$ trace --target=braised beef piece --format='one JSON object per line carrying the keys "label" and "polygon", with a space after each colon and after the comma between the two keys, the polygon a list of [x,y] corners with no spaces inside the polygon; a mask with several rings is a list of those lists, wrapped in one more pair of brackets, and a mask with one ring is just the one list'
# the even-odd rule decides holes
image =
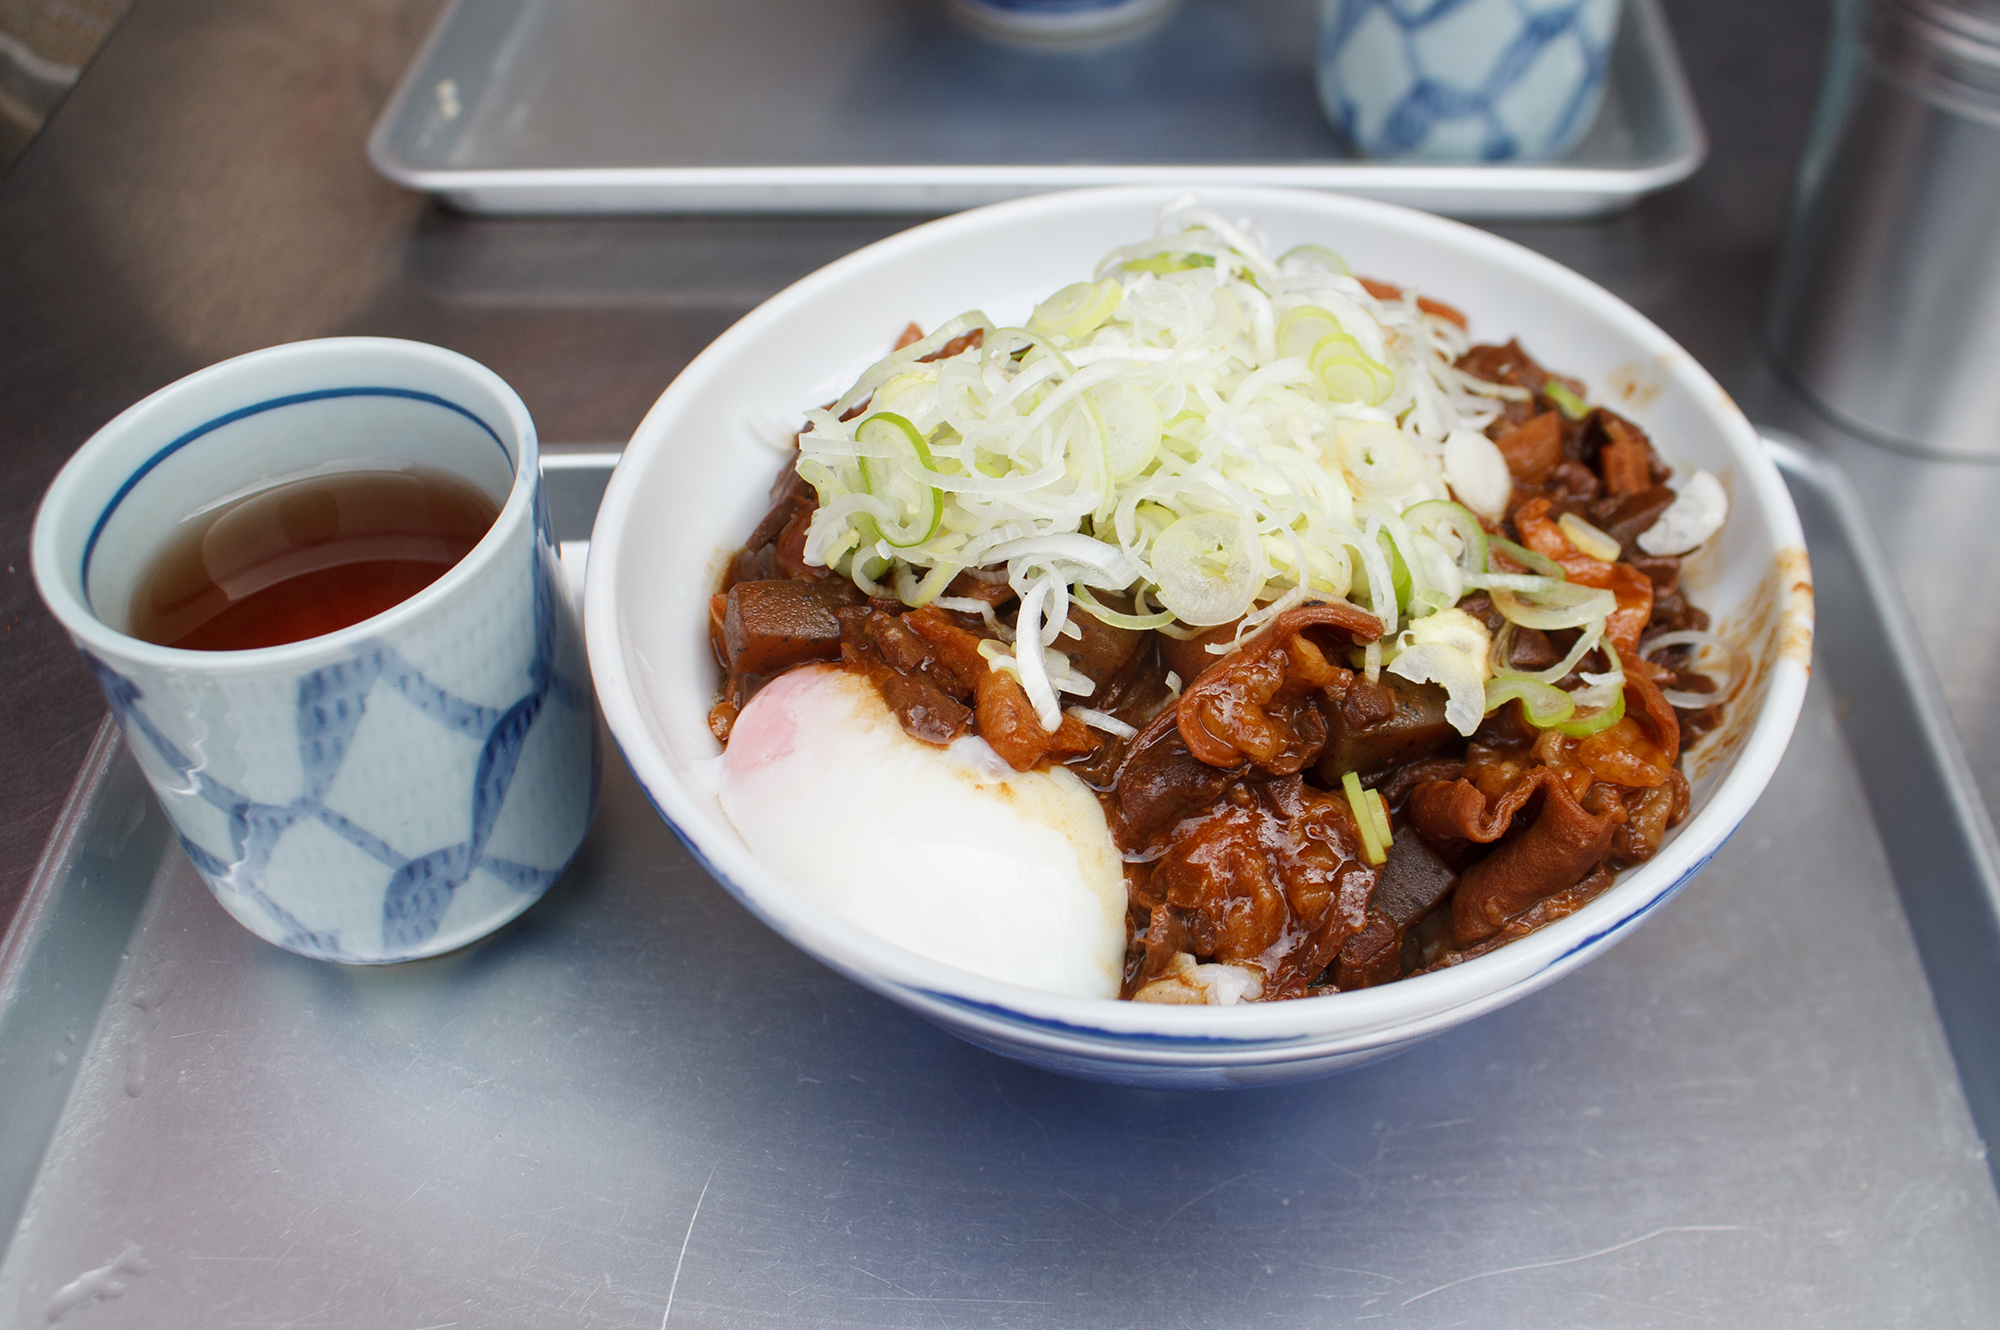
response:
{"label": "braised beef piece", "polygon": [[1575,884],[1542,899],[1515,916],[1486,938],[1468,946],[1460,946],[1454,941],[1452,908],[1450,902],[1435,910],[1406,935],[1406,973],[1416,974],[1449,968],[1489,952],[1576,912],[1605,890],[1617,879],[1615,871],[1608,861],[1594,869]]}
{"label": "braised beef piece", "polygon": [[1456,607],[1481,622],[1490,633],[1497,633],[1507,621],[1493,604],[1488,592],[1476,591],[1463,596]]}
{"label": "braised beef piece", "polygon": [[[1091,676],[1098,685],[1088,704],[1141,732],[1163,712],[1172,713],[1175,699],[1165,680],[1166,671],[1157,646],[1159,634],[1140,634],[1138,649],[1109,677]],[[1071,770],[1101,795],[1110,789],[1133,741],[1100,731],[1098,749],[1089,756],[1070,762]]]}
{"label": "braised beef piece", "polygon": [[1536,415],[1494,440],[1515,480],[1537,485],[1546,481],[1551,471],[1564,460],[1562,418],[1559,412],[1547,411]]}
{"label": "braised beef piece", "polygon": [[1233,621],[1187,639],[1181,639],[1155,633],[1163,665],[1177,675],[1183,688],[1195,681],[1209,668],[1223,660],[1223,653],[1208,650],[1211,645],[1221,647],[1234,641],[1238,623]]}
{"label": "braised beef piece", "polygon": [[[788,464],[775,478],[770,493],[770,507],[742,548],[747,552],[757,551],[774,543],[787,525],[804,509],[817,506],[816,491]],[[793,450],[796,455],[797,441],[794,437]]]}
{"label": "braised beef piece", "polygon": [[1090,729],[1075,717],[1064,713],[1055,731],[1045,730],[1024,688],[1010,673],[988,670],[977,686],[977,712],[979,733],[998,754],[1017,770],[1030,770],[1046,758],[1063,761],[1093,754],[1102,740],[1101,732]]}
{"label": "braised beef piece", "polygon": [[1525,756],[1543,733],[1528,722],[1521,705],[1514,703],[1492,711],[1482,718],[1467,746],[1467,759],[1472,758],[1475,749],[1484,753]]}
{"label": "braised beef piece", "polygon": [[1464,759],[1458,756],[1437,756],[1413,762],[1399,768],[1374,786],[1390,810],[1399,815],[1404,811],[1408,796],[1416,786],[1429,781],[1453,781],[1464,775],[1466,766]]}
{"label": "braised beef piece", "polygon": [[861,593],[845,580],[818,582],[781,579],[739,582],[728,590],[723,625],[724,663],[733,673],[769,675],[808,661],[839,659],[842,630],[836,611],[862,601]]}
{"label": "braised beef piece", "polygon": [[930,670],[932,657],[921,639],[909,631],[899,617],[865,605],[845,607],[835,612],[841,628],[840,656],[843,667],[864,674],[874,684],[906,733],[924,742],[945,746],[964,734],[971,726],[974,711],[953,695],[950,674]]}
{"label": "braised beef piece", "polygon": [[1653,609],[1648,625],[1648,633],[1687,630],[1706,631],[1710,625],[1710,619],[1706,612],[1688,602],[1677,588],[1671,591],[1656,593]]}
{"label": "braised beef piece", "polygon": [[1720,726],[1724,719],[1723,709],[1719,704],[1697,709],[1682,709],[1677,711],[1682,731],[1686,741],[1691,743]]}
{"label": "braised beef piece", "polygon": [[1330,786],[1338,784],[1345,772],[1354,771],[1368,784],[1394,766],[1428,757],[1460,738],[1445,717],[1447,698],[1443,689],[1432,683],[1416,683],[1385,672],[1375,684],[1358,677],[1349,683],[1338,704],[1327,707],[1327,740],[1318,760],[1319,777]]}
{"label": "braised beef piece", "polygon": [[1593,414],[1603,429],[1605,440],[1601,447],[1598,470],[1612,499],[1621,500],[1642,494],[1652,486],[1653,452],[1645,436],[1616,417],[1601,410]]}
{"label": "braised beef piece", "polygon": [[1132,741],[1116,773],[1108,800],[1109,821],[1115,845],[1127,853],[1142,852],[1181,821],[1214,803],[1241,772],[1204,764],[1190,754],[1178,726],[1175,712],[1163,712]]}
{"label": "braised beef piece", "polygon": [[1622,797],[1626,814],[1625,820],[1614,829],[1609,860],[1617,868],[1629,867],[1652,858],[1662,844],[1666,831],[1685,817],[1689,806],[1690,792],[1686,777],[1678,770],[1672,770],[1665,784],[1653,788],[1627,790]]}
{"label": "braised beef piece", "polygon": [[745,547],[732,556],[719,589],[723,594],[739,583],[772,580],[780,577],[774,545],[767,543],[755,548]]}
{"label": "braised beef piece", "polygon": [[1064,715],[1055,731],[1044,729],[1023,687],[1011,674],[991,669],[979,650],[982,636],[953,616],[931,605],[899,616],[884,614],[895,625],[874,636],[892,635],[898,644],[883,650],[885,659],[898,650],[906,661],[922,656],[920,676],[961,702],[971,702],[980,736],[1016,770],[1029,770],[1048,757],[1060,761],[1091,756],[1099,747],[1103,736],[1072,716]]}
{"label": "braised beef piece", "polygon": [[1648,436],[1635,424],[1601,407],[1593,413],[1605,431],[1607,441],[1600,468],[1608,490],[1621,497],[1639,494],[1664,484],[1671,476],[1672,470],[1652,447]]}
{"label": "braised beef piece", "polygon": [[1403,835],[1393,842],[1368,900],[1363,927],[1345,942],[1337,957],[1335,984],[1341,991],[1378,985],[1402,977],[1404,932],[1437,906],[1457,884],[1457,874],[1417,835]]}
{"label": "braised beef piece", "polygon": [[1567,653],[1567,647],[1558,650],[1545,631],[1517,626],[1510,635],[1510,648],[1507,662],[1514,670],[1539,671],[1557,665]]}
{"label": "braised beef piece", "polygon": [[[1534,416],[1557,409],[1555,404],[1543,395],[1550,380],[1555,380],[1580,397],[1584,386],[1578,381],[1550,374],[1521,348],[1516,339],[1502,346],[1486,344],[1472,346],[1457,363],[1458,368],[1486,381],[1525,389],[1536,396],[1528,401],[1500,401],[1503,415],[1488,431],[1490,437],[1497,438],[1524,424]],[[1566,418],[1563,422],[1566,437],[1569,432]]]}
{"label": "braised beef piece", "polygon": [[1078,636],[1060,636],[1055,647],[1068,657],[1072,668],[1092,681],[1095,686],[1092,693],[1083,700],[1085,705],[1096,707],[1105,694],[1106,685],[1113,681],[1138,652],[1147,634],[1108,625],[1079,608],[1071,611],[1069,621]]}
{"label": "braised beef piece", "polygon": [[[1655,524],[1660,516],[1677,496],[1668,486],[1655,484],[1633,493],[1602,498],[1588,505],[1582,516],[1619,542],[1622,560],[1639,566],[1638,559],[1660,557],[1644,555],[1637,545],[1637,538]],[[1641,567],[1652,576],[1651,569]]]}
{"label": "braised beef piece", "polygon": [[[1465,871],[1453,898],[1453,932],[1461,948],[1486,939],[1531,906],[1577,883],[1607,857],[1616,825],[1624,813],[1595,815],[1578,803],[1562,780],[1544,766],[1535,770],[1548,776],[1537,781],[1540,805],[1525,830],[1504,839],[1492,851]],[[1415,799],[1436,786],[1425,786],[1413,794]]]}
{"label": "braised beef piece", "polygon": [[829,571],[804,562],[804,543],[818,500],[812,487],[787,466],[778,474],[771,491],[771,506],[736,556],[732,559],[723,590],[740,581],[766,580],[777,577],[809,581],[828,579]]}
{"label": "braised beef piece", "polygon": [[[1602,483],[1596,472],[1582,462],[1566,459],[1551,470],[1545,492],[1552,501],[1566,510],[1577,510],[1598,499],[1603,489]],[[1531,489],[1524,487],[1517,490],[1514,496],[1517,500],[1532,496]]]}
{"label": "braised beef piece", "polygon": [[1654,584],[1656,604],[1660,595],[1678,591],[1680,560],[1677,556],[1647,554],[1640,551],[1625,555],[1625,561],[1647,575]]}
{"label": "braised beef piece", "polygon": [[1185,688],[1177,709],[1178,725],[1192,755],[1213,766],[1235,766],[1246,760],[1264,772],[1287,776],[1308,768],[1318,757],[1328,734],[1320,700],[1345,690],[1352,674],[1329,660],[1330,641],[1324,646],[1312,636],[1317,631],[1339,641],[1341,649],[1374,639],[1381,632],[1380,620],[1346,603],[1310,603],[1282,613],[1231,654],[1224,657]]}
{"label": "braised beef piece", "polygon": [[1264,1000],[1301,996],[1363,923],[1378,871],[1362,861],[1359,833],[1345,798],[1309,787],[1299,776],[1232,783],[1203,815],[1178,822],[1157,862],[1131,878],[1134,903],[1147,910],[1146,958],[1134,978],[1139,983],[1164,971],[1181,949],[1206,959],[1260,968],[1264,973]]}

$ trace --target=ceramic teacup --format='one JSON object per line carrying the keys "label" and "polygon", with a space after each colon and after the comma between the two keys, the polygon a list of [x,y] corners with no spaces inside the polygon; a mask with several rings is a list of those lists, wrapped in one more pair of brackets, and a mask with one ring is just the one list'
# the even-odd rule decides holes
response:
{"label": "ceramic teacup", "polygon": [[1560,157],[1579,142],[1595,120],[1607,83],[1611,47],[1624,0],[1425,0],[1320,0],[1319,92],[1327,118],[1357,150],[1372,158],[1447,161],[1534,161]]}
{"label": "ceramic teacup", "polygon": [[[345,337],[277,346],[220,363],[160,390],[121,414],[85,443],[52,484],[35,522],[32,565],[41,595],[82,652],[192,862],[225,909],[259,937],[305,956],[375,964],[437,954],[471,942],[512,919],[547,891],[580,846],[595,803],[598,769],[591,688],[577,630],[566,604],[540,478],[536,433],[522,401],[497,375],[465,357],[427,344]],[[436,581],[385,611],[319,637],[244,650],[183,650],[131,636],[133,598],[147,569],[184,521],[230,495],[360,461],[441,471],[479,490],[499,511],[486,536]]]}

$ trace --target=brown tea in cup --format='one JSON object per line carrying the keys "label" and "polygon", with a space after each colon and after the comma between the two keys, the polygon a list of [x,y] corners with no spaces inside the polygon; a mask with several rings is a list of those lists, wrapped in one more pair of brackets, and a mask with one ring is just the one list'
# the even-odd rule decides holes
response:
{"label": "brown tea in cup", "polygon": [[215,505],[185,522],[145,570],[135,587],[130,611],[132,635],[157,645],[193,650],[228,651],[279,645],[329,633],[382,613],[428,586],[463,558],[491,528],[500,511],[491,498],[467,481],[436,469],[413,467],[341,470],[280,481]]}

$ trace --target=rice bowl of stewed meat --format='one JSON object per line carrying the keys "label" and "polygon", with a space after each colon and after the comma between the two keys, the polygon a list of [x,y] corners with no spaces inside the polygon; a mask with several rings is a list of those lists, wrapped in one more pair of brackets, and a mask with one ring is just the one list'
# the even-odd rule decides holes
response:
{"label": "rice bowl of stewed meat", "polygon": [[653,802],[731,894],[808,953],[974,1042],[1058,1071],[1147,1085],[1211,1087],[1317,1075],[1391,1052],[1531,991],[1607,947],[1686,882],[1748,811],[1780,757],[1803,695],[1810,651],[1810,584],[1795,514],[1752,429],[1711,379],[1644,317],[1572,272],[1472,228],[1380,204],[1286,191],[1103,190],[1025,200],[930,223],[846,258],[773,297],[695,360],[647,415],[611,483],[593,535],[586,608],[592,666],[611,730]]}

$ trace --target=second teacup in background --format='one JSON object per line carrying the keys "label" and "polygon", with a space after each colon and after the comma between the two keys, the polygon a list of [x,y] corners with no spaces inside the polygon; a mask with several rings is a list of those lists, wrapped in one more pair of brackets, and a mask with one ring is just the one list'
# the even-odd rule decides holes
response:
{"label": "second teacup in background", "polygon": [[1559,157],[1575,146],[1593,124],[1603,96],[1622,0],[1320,0],[1319,93],[1327,117],[1357,151],[1374,158],[1449,161],[1532,161]]}

